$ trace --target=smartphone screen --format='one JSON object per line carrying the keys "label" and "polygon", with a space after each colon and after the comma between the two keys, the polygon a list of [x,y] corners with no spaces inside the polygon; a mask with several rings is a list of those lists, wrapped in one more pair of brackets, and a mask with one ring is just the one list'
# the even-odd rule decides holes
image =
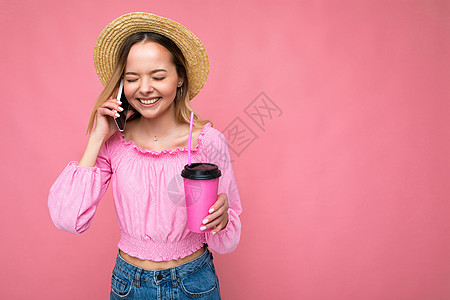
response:
{"label": "smartphone screen", "polygon": [[116,124],[118,128],[121,133],[125,128],[126,122],[126,118],[129,107],[129,104],[124,94],[123,83],[123,78],[120,83],[118,93],[116,98],[122,102],[121,106],[124,110],[122,112],[118,112],[120,116],[115,118],[114,119]]}

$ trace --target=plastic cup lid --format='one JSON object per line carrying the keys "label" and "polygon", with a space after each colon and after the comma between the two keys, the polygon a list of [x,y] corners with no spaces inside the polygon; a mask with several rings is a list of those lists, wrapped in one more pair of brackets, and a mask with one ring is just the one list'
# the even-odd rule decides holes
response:
{"label": "plastic cup lid", "polygon": [[192,163],[187,165],[186,164],[181,174],[181,176],[188,179],[199,180],[205,180],[219,178],[221,175],[221,171],[219,170],[217,165],[208,163]]}

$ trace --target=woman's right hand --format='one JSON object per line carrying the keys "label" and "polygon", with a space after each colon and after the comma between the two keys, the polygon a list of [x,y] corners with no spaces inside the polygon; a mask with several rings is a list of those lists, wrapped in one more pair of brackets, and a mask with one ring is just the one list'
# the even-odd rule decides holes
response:
{"label": "woman's right hand", "polygon": [[[119,100],[112,98],[109,99],[97,109],[96,114],[95,128],[91,133],[89,137],[88,143],[84,152],[81,158],[78,163],[78,166],[94,167],[100,150],[104,142],[112,136],[117,129],[114,119],[117,115],[118,111],[122,111]],[[131,115],[132,111],[128,110],[127,118]]]}
{"label": "woman's right hand", "polygon": [[114,134],[117,129],[114,119],[116,117],[118,117],[118,113],[123,111],[120,101],[111,97],[97,109],[96,114],[96,122],[95,127],[91,134],[96,136],[100,138],[105,141]]}

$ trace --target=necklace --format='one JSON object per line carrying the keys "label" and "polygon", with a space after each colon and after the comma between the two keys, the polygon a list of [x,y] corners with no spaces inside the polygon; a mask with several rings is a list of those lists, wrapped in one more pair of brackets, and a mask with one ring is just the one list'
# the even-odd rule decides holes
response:
{"label": "necklace", "polygon": [[155,135],[154,140],[157,141],[157,136],[156,137]]}

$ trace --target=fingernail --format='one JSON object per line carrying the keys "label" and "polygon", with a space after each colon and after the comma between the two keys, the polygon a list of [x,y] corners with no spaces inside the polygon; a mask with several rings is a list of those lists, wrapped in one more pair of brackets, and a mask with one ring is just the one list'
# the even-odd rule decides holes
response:
{"label": "fingernail", "polygon": [[211,208],[209,211],[209,213],[212,213],[214,210],[214,208]]}
{"label": "fingernail", "polygon": [[212,232],[212,235],[216,234],[216,232]]}
{"label": "fingernail", "polygon": [[119,106],[118,109],[119,111],[123,111],[124,109],[123,108]]}
{"label": "fingernail", "polygon": [[121,104],[123,103],[119,100],[117,100],[118,105],[119,104]]}
{"label": "fingernail", "polygon": [[205,219],[201,222],[204,224],[206,224],[208,221],[208,219]]}
{"label": "fingernail", "polygon": [[116,117],[120,117],[120,116],[117,112],[115,115]]}
{"label": "fingernail", "polygon": [[205,230],[206,228],[206,226],[204,226],[200,227],[201,230]]}

